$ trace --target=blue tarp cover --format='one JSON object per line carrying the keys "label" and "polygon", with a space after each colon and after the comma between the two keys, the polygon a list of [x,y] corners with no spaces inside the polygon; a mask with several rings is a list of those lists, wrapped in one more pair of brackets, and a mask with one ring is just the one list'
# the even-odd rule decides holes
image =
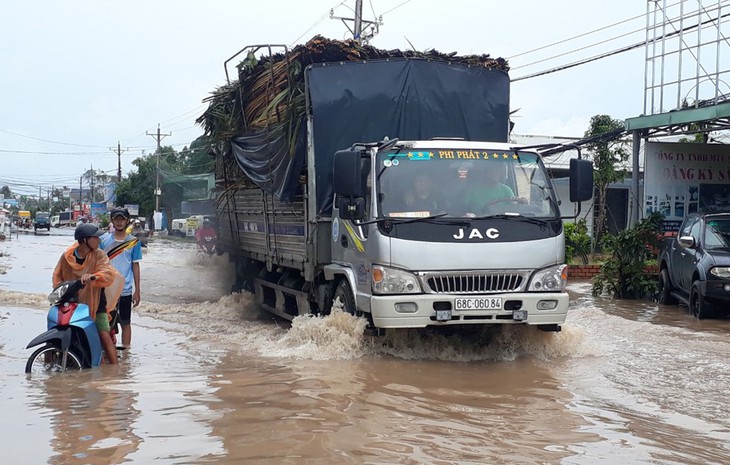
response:
{"label": "blue tarp cover", "polygon": [[[327,216],[331,212],[333,196],[332,175],[333,156],[336,151],[349,148],[353,143],[378,141],[385,137],[413,140],[447,137],[486,141],[507,142],[509,133],[509,77],[505,71],[461,64],[411,59],[394,59],[378,61],[311,64],[305,71],[305,82],[309,100],[309,115],[312,119],[316,174],[316,201],[319,214]],[[305,127],[303,123],[294,156],[290,156],[284,130],[266,130],[234,138],[231,146],[239,165],[247,176],[260,187],[283,201],[291,201],[299,188],[297,180],[306,159]]]}

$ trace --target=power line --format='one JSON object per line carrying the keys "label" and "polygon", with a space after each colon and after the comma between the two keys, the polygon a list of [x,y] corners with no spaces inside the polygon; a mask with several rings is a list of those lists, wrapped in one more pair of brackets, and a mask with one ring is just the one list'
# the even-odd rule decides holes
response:
{"label": "power line", "polygon": [[[574,36],[564,39],[520,53],[507,58],[509,60],[538,51],[542,50],[580,38],[617,26],[631,21],[645,17],[645,14],[642,14],[599,28]],[[680,2],[670,6],[670,7],[675,6]]]}
{"label": "power line", "polygon": [[617,36],[597,42],[575,49],[555,55],[542,59],[523,65],[510,68],[514,70],[531,66],[547,61],[562,57],[576,52],[584,50],[603,44],[625,37],[635,34],[638,32],[644,31],[644,28],[641,28],[625,33],[621,35]]}
{"label": "power line", "polygon": [[640,42],[618,49],[598,55],[574,62],[527,75],[510,79],[513,82],[528,79],[564,70],[585,64],[632,50],[649,44],[661,40],[679,35],[681,33],[692,30],[713,22],[718,21],[726,17],[730,16],[729,12],[717,18],[712,18],[700,23],[691,25],[679,30],[676,30],[651,39]]}
{"label": "power line", "polygon": [[0,129],[0,132],[6,133],[15,136],[29,139],[44,142],[62,145],[71,146],[83,147],[90,148],[104,148],[99,146],[78,144],[63,142],[44,139],[25,135],[2,129]]}
{"label": "power line", "polygon": [[383,16],[403,6],[411,1],[412,0],[406,0],[404,1],[398,5],[382,13]]}
{"label": "power line", "polygon": [[178,119],[188,119],[186,118],[182,118],[194,113],[195,113],[201,110],[202,109],[208,107],[206,106],[208,105],[204,104],[199,106],[194,109],[190,110],[175,117],[173,117],[165,121],[161,121],[160,125],[161,124],[165,123],[169,123]]}
{"label": "power line", "polygon": [[46,152],[36,151],[16,150],[0,149],[0,152],[9,153],[29,154],[48,155],[82,155],[86,156],[91,155],[101,155],[107,152]]}
{"label": "power line", "polygon": [[347,2],[344,0],[330,8],[328,12],[324,14],[317,20],[306,30],[292,42],[289,46],[292,47],[304,36],[326,19],[335,9],[341,6]]}

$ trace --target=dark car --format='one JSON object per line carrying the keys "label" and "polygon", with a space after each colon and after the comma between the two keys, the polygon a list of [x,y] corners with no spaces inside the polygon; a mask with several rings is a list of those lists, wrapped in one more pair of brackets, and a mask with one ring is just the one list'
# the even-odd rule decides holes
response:
{"label": "dark car", "polygon": [[676,237],[667,238],[664,249],[660,255],[659,265],[660,269],[658,301],[663,304],[672,304],[678,301],[687,304],[691,312],[700,319],[730,313],[730,213],[696,213],[686,217]]}
{"label": "dark car", "polygon": [[51,227],[50,216],[48,212],[37,212],[34,218],[33,223],[34,230],[36,231],[39,229],[47,229],[49,232]]}

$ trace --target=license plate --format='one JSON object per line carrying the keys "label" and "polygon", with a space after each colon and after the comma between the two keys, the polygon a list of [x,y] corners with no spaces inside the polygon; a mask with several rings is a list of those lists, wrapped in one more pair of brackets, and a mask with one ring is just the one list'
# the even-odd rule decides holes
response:
{"label": "license plate", "polygon": [[502,298],[495,298],[459,298],[455,299],[454,306],[454,310],[493,310],[502,308]]}

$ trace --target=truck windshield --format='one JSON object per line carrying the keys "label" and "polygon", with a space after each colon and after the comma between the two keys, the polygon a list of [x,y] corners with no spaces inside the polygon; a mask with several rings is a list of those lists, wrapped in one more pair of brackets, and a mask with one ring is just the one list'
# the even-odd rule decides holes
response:
{"label": "truck windshield", "polygon": [[396,149],[378,155],[376,170],[379,214],[384,217],[418,218],[441,214],[446,217],[475,217],[502,215],[554,218],[558,216],[554,194],[539,155],[529,152],[515,152],[500,150],[439,149]]}

